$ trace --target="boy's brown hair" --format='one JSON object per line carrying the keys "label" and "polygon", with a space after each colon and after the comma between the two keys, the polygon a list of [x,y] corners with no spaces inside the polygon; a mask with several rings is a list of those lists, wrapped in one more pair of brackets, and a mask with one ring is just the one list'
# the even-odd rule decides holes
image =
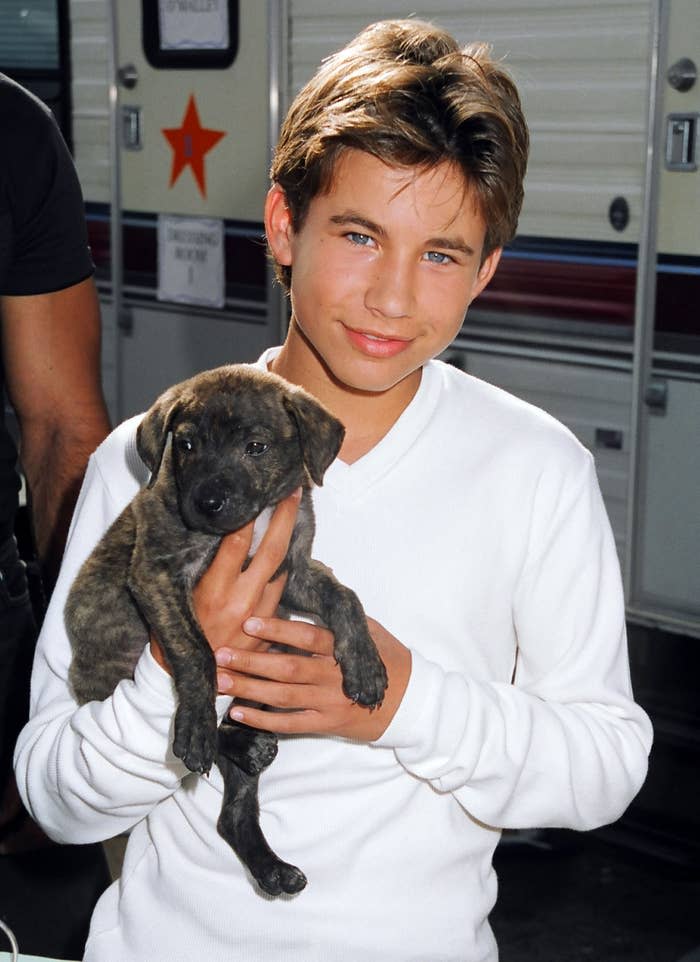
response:
{"label": "boy's brown hair", "polygon": [[[483,257],[513,238],[522,202],[529,138],[516,87],[506,72],[491,58],[488,44],[472,44],[461,50],[452,35],[422,20],[381,21],[364,29],[347,46],[323,61],[318,71],[297,95],[283,124],[271,169],[271,179],[284,190],[294,229],[301,230],[312,198],[330,188],[337,158],[346,147],[362,150],[389,164],[429,168],[445,161],[458,165],[477,197],[487,227]],[[286,289],[290,288],[291,268],[277,264],[278,277]]]}

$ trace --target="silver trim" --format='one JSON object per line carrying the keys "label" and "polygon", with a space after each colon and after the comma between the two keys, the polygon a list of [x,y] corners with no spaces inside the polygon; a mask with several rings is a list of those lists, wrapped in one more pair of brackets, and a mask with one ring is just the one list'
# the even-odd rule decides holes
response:
{"label": "silver trim", "polygon": [[629,549],[626,554],[624,569],[625,589],[629,605],[634,605],[638,579],[638,563],[640,540],[638,525],[641,490],[642,453],[644,449],[645,415],[644,397],[651,374],[656,296],[657,216],[660,160],[658,146],[661,141],[661,104],[665,79],[660,67],[661,51],[665,46],[668,35],[668,0],[652,0],[652,23],[650,35],[650,65],[647,151],[643,189],[635,300],[635,316],[630,443],[630,462],[627,511],[627,542]]}
{"label": "silver trim", "polygon": [[122,281],[123,275],[123,256],[122,241],[120,144],[118,62],[119,53],[118,36],[118,16],[116,0],[110,0],[108,21],[107,66],[109,81],[109,150],[110,176],[110,276],[113,316],[116,340],[116,419],[121,420],[124,416],[122,331],[123,295]]}
{"label": "silver trim", "polygon": [[[288,55],[288,0],[268,0],[269,113],[268,122],[268,142],[270,163],[276,145],[282,120],[286,112]],[[266,269],[266,292],[270,321],[270,328],[281,343],[286,336],[287,324],[287,299],[284,292],[276,281],[274,269],[268,258]]]}

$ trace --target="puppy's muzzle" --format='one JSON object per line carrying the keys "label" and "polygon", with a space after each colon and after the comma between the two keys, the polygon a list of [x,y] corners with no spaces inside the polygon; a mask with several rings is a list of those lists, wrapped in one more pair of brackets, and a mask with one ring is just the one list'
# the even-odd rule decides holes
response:
{"label": "puppy's muzzle", "polygon": [[220,513],[226,504],[228,497],[228,493],[226,487],[220,482],[215,479],[203,483],[197,490],[193,499],[196,510],[206,517],[213,517]]}

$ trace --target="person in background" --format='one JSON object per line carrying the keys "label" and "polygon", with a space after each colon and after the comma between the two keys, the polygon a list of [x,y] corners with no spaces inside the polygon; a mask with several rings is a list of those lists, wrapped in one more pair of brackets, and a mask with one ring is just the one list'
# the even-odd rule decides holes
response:
{"label": "person in background", "polygon": [[[108,881],[104,856],[98,845],[89,850],[58,850],[31,820],[19,798],[12,773],[12,758],[17,735],[28,716],[30,673],[43,595],[49,594],[59,568],[70,519],[89,456],[111,428],[100,381],[100,314],[80,187],[71,156],[49,109],[27,90],[0,73],[0,381],[14,409],[19,429],[19,463],[25,478],[32,539],[44,586],[30,592],[25,561],[20,558],[16,537],[20,483],[17,450],[4,416],[4,403],[0,412],[0,894],[0,915],[13,928],[23,950],[76,957],[95,898]],[[12,910],[23,898],[35,900],[34,915],[44,917],[44,925],[26,924]],[[79,900],[66,919],[60,909],[67,894]],[[89,889],[82,905],[76,886]]]}

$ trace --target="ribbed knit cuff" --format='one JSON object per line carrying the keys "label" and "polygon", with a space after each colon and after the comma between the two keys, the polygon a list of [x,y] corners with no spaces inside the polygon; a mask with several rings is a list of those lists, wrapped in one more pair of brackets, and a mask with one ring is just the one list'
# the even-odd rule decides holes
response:
{"label": "ribbed knit cuff", "polygon": [[398,749],[417,747],[426,736],[426,725],[431,714],[430,705],[439,694],[445,673],[441,667],[411,649],[412,662],[410,679],[401,703],[392,721],[381,737],[372,743],[377,746]]}
{"label": "ribbed knit cuff", "polygon": [[[134,673],[134,679],[137,685],[145,684],[152,690],[155,696],[170,703],[174,713],[177,703],[177,695],[173,678],[156,660],[153,656],[149,644],[145,648],[137,664]],[[226,695],[218,695],[215,704],[218,724],[222,720],[232,702],[231,696]]]}

